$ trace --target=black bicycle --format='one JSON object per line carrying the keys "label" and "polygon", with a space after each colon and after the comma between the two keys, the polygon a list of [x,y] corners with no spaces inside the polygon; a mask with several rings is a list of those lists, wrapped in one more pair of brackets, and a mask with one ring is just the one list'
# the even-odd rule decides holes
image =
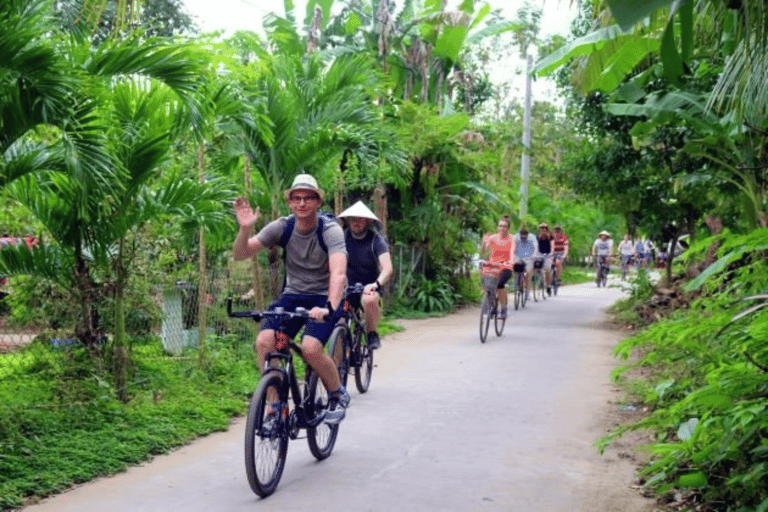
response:
{"label": "black bicycle", "polygon": [[524,308],[527,300],[526,291],[526,264],[523,262],[518,262],[513,265],[513,269],[515,278],[515,288],[514,301],[515,311],[519,308]]}
{"label": "black bicycle", "polygon": [[557,292],[560,285],[560,274],[557,269],[556,261],[562,259],[560,254],[555,254],[553,257],[553,263],[551,273],[552,271],[551,278],[551,287],[553,295],[557,295]]}
{"label": "black bicycle", "polygon": [[532,287],[531,293],[534,301],[537,302],[540,297],[542,301],[546,299],[546,284],[545,273],[543,268],[544,264],[544,258],[536,258],[533,265],[534,269],[531,279]]}
{"label": "black bicycle", "polygon": [[[271,495],[276,489],[285,465],[289,440],[297,439],[301,430],[306,430],[306,436],[311,453],[319,460],[327,458],[333,450],[340,425],[324,423],[328,400],[328,392],[316,374],[307,363],[303,383],[298,380],[293,361],[293,353],[303,358],[301,348],[285,333],[288,321],[295,318],[309,318],[308,311],[302,308],[290,313],[280,308],[270,311],[250,311],[232,312],[232,298],[227,300],[227,312],[230,317],[246,317],[258,322],[267,316],[279,319],[279,326],[275,331],[277,350],[266,354],[265,367],[250,404],[245,431],[245,463],[248,480],[253,491],[262,498]],[[347,336],[347,327],[343,323],[335,326],[327,345],[329,354],[343,353],[344,341]],[[341,374],[344,365],[334,358]]]}
{"label": "black bicycle", "polygon": [[602,286],[605,287],[607,283],[607,279],[609,270],[608,261],[608,256],[596,256],[597,261],[596,262],[597,271],[596,272],[596,283],[598,287]]}
{"label": "black bicycle", "polygon": [[486,341],[491,319],[493,319],[495,331],[497,336],[501,336],[505,325],[506,319],[501,317],[498,310],[497,289],[502,267],[497,264],[486,262],[481,262],[481,271],[482,283],[484,291],[480,312],[480,339],[482,344]]}
{"label": "black bicycle", "polygon": [[343,301],[345,316],[347,323],[347,334],[344,355],[344,374],[342,381],[345,387],[348,373],[351,369],[354,373],[356,387],[360,393],[364,393],[369,389],[374,365],[373,360],[373,350],[363,341],[367,339],[367,329],[361,305],[353,306],[348,299],[350,295],[362,295],[364,288],[363,283],[358,283],[347,288],[347,298]]}

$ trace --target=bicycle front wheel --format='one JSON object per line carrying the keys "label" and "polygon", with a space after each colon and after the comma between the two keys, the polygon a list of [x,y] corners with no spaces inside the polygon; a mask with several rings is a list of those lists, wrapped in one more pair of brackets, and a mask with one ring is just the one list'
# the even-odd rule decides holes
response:
{"label": "bicycle front wheel", "polygon": [[287,454],[288,440],[288,431],[287,402],[285,408],[269,418],[270,400],[287,400],[287,393],[282,389],[285,385],[283,376],[278,373],[267,373],[261,380],[252,398],[245,430],[245,460],[246,472],[249,484],[254,493],[263,498],[274,492],[282,475]]}
{"label": "bicycle front wheel", "polygon": [[555,270],[554,272],[553,270],[552,281],[552,285],[551,283],[552,291],[553,295],[557,296],[557,291],[560,283],[559,282],[559,273]]}
{"label": "bicycle front wheel", "polygon": [[338,325],[333,331],[328,343],[328,353],[335,363],[339,376],[341,384],[346,388],[350,366],[350,353],[351,341],[349,328],[345,325]]}
{"label": "bicycle front wheel", "polygon": [[369,388],[372,375],[374,351],[369,348],[367,344],[363,346],[361,338],[365,335],[360,330],[356,335],[357,339],[355,343],[357,353],[355,358],[357,363],[355,374],[355,381],[357,389],[361,393],[365,393]]}
{"label": "bicycle front wheel", "polygon": [[541,280],[541,275],[537,272],[535,272],[532,277],[532,295],[534,302],[538,302],[539,297],[539,284]]}
{"label": "bicycle front wheel", "polygon": [[480,323],[479,327],[480,331],[480,339],[482,344],[486,341],[492,315],[492,310],[495,305],[493,300],[491,291],[486,291],[481,305],[480,316]]}
{"label": "bicycle front wheel", "polygon": [[506,319],[507,318],[502,318],[497,314],[494,318],[494,323],[495,331],[497,336],[501,336],[502,333],[505,325]]}
{"label": "bicycle front wheel", "polygon": [[547,294],[546,276],[543,273],[539,275],[539,285],[540,293],[542,300],[542,301],[546,300]]}

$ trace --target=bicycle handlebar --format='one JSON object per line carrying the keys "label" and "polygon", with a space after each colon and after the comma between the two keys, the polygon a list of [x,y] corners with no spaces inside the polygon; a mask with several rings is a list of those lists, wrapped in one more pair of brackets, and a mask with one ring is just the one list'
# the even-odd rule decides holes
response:
{"label": "bicycle handlebar", "polygon": [[351,285],[347,287],[346,293],[349,294],[362,294],[366,286],[362,283],[356,283],[353,285]]}
{"label": "bicycle handlebar", "polygon": [[252,310],[248,311],[232,311],[232,297],[227,297],[227,313],[229,317],[251,318],[258,322],[264,317],[271,316],[289,319],[296,318],[309,318],[309,311],[304,308],[300,307],[293,311],[286,311],[280,307],[273,309],[275,310],[259,311]]}

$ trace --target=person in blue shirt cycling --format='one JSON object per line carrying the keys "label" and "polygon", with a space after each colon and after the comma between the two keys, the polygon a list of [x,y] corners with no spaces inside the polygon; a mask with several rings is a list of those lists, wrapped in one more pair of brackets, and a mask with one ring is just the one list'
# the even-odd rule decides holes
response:
{"label": "person in blue shirt cycling", "polygon": [[538,242],[532,237],[530,237],[527,229],[523,226],[516,237],[516,243],[514,255],[514,263],[525,263],[526,281],[526,298],[528,298],[530,293],[534,258],[538,256]]}

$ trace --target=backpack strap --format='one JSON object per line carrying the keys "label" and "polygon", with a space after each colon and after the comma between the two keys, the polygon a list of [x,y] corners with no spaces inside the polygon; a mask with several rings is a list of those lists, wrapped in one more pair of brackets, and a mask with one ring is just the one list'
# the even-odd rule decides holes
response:
{"label": "backpack strap", "polygon": [[[327,255],[328,251],[327,245],[324,239],[324,224],[326,220],[334,220],[333,216],[324,212],[319,212],[318,216],[317,235],[319,246]],[[296,218],[294,214],[292,214],[287,217],[287,222],[283,232],[279,240],[278,245],[284,249],[285,249],[295,227],[296,222]]]}
{"label": "backpack strap", "polygon": [[296,218],[294,214],[292,214],[287,217],[287,223],[282,234],[278,243],[282,248],[286,247],[294,229],[296,222]]}

